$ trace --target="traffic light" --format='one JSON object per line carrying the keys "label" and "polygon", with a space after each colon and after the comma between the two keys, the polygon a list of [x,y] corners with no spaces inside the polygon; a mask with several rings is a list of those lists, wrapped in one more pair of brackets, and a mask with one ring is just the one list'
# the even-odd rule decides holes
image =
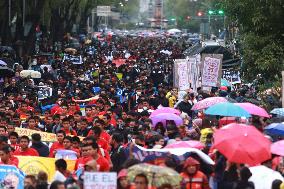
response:
{"label": "traffic light", "polygon": [[219,10],[218,13],[218,14],[223,15],[224,13],[224,11],[223,10]]}
{"label": "traffic light", "polygon": [[214,14],[214,11],[213,10],[209,10],[208,13],[210,15]]}
{"label": "traffic light", "polygon": [[192,18],[189,16],[187,16],[186,19],[189,20]]}
{"label": "traffic light", "polygon": [[201,17],[202,15],[203,17],[203,12],[199,11],[197,14],[197,16]]}

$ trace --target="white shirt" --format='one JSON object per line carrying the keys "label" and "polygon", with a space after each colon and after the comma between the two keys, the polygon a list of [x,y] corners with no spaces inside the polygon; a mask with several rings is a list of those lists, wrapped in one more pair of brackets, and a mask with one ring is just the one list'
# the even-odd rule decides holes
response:
{"label": "white shirt", "polygon": [[66,178],[61,172],[57,171],[56,171],[54,176],[53,181],[57,180],[58,181],[65,182]]}

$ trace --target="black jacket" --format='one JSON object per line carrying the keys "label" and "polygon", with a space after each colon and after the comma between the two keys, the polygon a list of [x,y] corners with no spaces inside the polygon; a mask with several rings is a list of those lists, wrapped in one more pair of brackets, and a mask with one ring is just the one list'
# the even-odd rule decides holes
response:
{"label": "black jacket", "polygon": [[48,157],[49,155],[49,147],[43,143],[41,142],[33,142],[31,148],[34,148],[39,154],[39,156],[44,157]]}
{"label": "black jacket", "polygon": [[121,144],[118,148],[112,148],[110,155],[113,166],[112,170],[110,171],[119,172],[122,168],[123,163],[127,160],[127,157],[125,153],[125,150]]}

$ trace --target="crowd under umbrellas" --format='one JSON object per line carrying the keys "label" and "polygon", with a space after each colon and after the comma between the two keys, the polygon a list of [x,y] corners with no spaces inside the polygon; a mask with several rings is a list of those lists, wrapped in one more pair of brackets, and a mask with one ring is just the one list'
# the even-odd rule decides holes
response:
{"label": "crowd under umbrellas", "polygon": [[[69,47],[66,39],[66,48],[48,58],[35,56],[25,68],[24,63],[17,64],[11,69],[4,61],[0,61],[1,84],[0,129],[0,142],[1,170],[12,170],[21,179],[15,184],[9,175],[0,173],[0,186],[14,188],[90,188],[96,184],[113,188],[134,188],[139,189],[154,188],[227,189],[236,188],[240,189],[249,188],[264,189],[284,187],[283,180],[283,149],[284,124],[280,122],[271,123],[272,117],[284,116],[284,109],[278,108],[268,113],[266,109],[256,104],[239,100],[242,94],[227,81],[223,79],[219,88],[209,94],[199,88],[197,92],[190,89],[181,92],[173,86],[173,60],[183,58],[184,45],[166,36],[152,37],[106,36],[99,40],[87,39],[77,49]],[[47,173],[37,167],[35,161],[27,163],[27,157],[39,161],[52,161],[53,173]],[[103,173],[110,183],[93,180],[91,178],[102,178]],[[236,92],[239,96],[232,98],[231,92]],[[31,136],[25,136],[32,132]]]}

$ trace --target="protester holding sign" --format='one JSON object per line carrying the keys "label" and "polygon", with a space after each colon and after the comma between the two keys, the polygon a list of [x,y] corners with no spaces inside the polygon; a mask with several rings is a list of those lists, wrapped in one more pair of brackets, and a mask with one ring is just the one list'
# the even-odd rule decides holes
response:
{"label": "protester holding sign", "polygon": [[[192,188],[216,189],[232,179],[241,186],[249,178],[241,178],[238,174],[230,175],[231,162],[241,164],[255,163],[254,165],[272,161],[271,156],[270,143],[265,136],[267,121],[274,122],[264,108],[250,104],[261,104],[257,97],[255,87],[247,86],[231,87],[230,83],[221,87],[222,55],[211,54],[195,55],[187,58],[183,55],[185,39],[181,36],[176,38],[163,34],[157,35],[153,31],[150,38],[142,34],[138,36],[117,35],[110,38],[107,33],[101,32],[100,41],[95,39],[80,43],[77,49],[68,48],[72,39],[70,34],[66,35],[63,40],[67,51],[53,50],[50,60],[36,58],[37,65],[26,65],[28,61],[19,63],[30,69],[22,72],[22,66],[15,66],[16,75],[3,75],[3,80],[0,80],[0,146],[1,166],[16,165],[28,175],[37,175],[39,171],[47,173],[51,188],[79,187],[92,188],[134,188],[139,189]],[[11,168],[0,168],[1,185],[15,176],[6,173]],[[227,120],[232,113],[235,117],[231,119],[236,124],[218,128],[218,121]],[[272,126],[280,136],[271,136],[275,141],[281,138],[281,123]],[[270,92],[267,100],[276,107],[275,98]],[[243,172],[241,166],[236,166],[232,173]],[[274,153],[283,156],[281,144]],[[275,165],[282,174],[281,163],[274,160]],[[136,165],[144,171],[131,171]],[[241,119],[251,125],[239,125]],[[272,111],[282,116],[281,109]],[[236,101],[245,102],[245,105],[232,103]],[[202,103],[204,108],[193,109]],[[259,128],[250,134],[250,128]],[[238,118],[241,114],[251,118]],[[259,179],[270,184],[269,179]],[[245,136],[246,140],[235,140]],[[39,183],[35,182],[35,187],[40,188]],[[33,144],[29,148],[30,138]],[[37,75],[32,69],[37,69]],[[238,74],[232,71],[234,77]],[[14,167],[14,172],[20,171]],[[255,145],[256,140],[259,144]]]}

